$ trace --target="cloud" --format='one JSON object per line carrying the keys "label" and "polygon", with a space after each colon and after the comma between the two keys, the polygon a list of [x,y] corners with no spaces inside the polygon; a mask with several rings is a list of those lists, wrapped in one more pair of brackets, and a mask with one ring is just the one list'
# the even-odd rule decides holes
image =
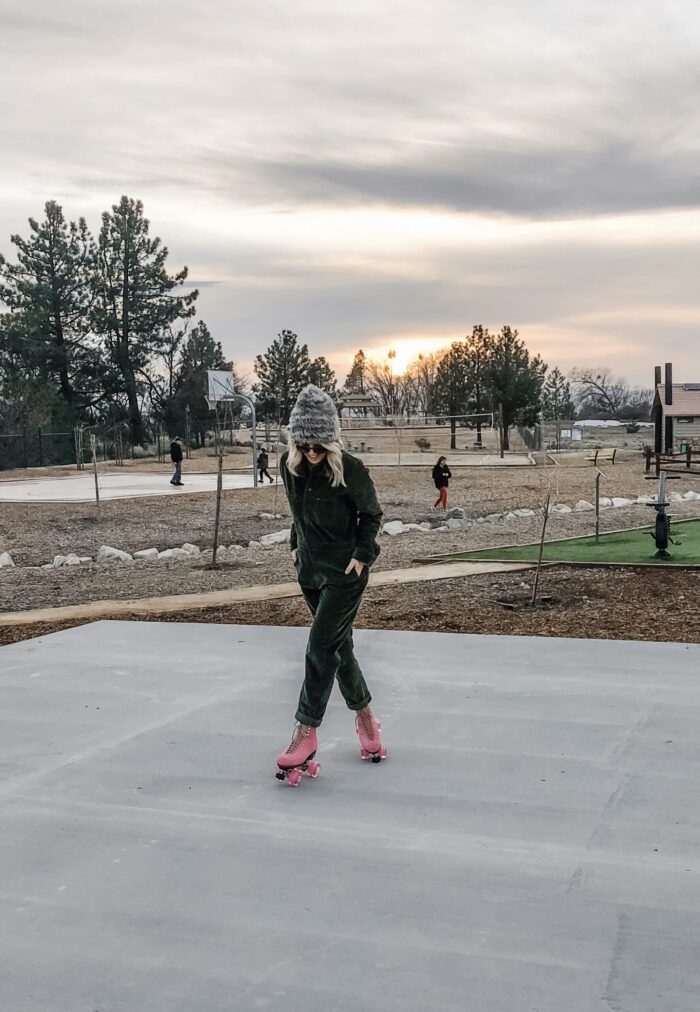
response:
{"label": "cloud", "polygon": [[6,0],[0,12],[0,83],[6,97],[0,177],[0,250],[11,255],[8,235],[26,232],[26,219],[55,196],[71,219],[84,214],[96,232],[100,213],[126,193],[143,199],[154,233],[163,237],[174,269],[188,263],[192,284],[202,289],[198,308],[230,354],[249,361],[283,326],[295,327],[318,355],[418,334],[458,335],[476,321],[515,324],[554,360],[573,361],[608,350],[614,369],[627,363],[642,381],[659,335],[692,366],[693,320],[673,310],[697,304],[697,210],[700,198],[700,12],[691,0],[660,8],[656,0],[613,5],[606,0],[493,1],[480,7],[457,0],[327,0],[200,2],[194,15],[190,0],[117,0],[107,5],[88,0]]}

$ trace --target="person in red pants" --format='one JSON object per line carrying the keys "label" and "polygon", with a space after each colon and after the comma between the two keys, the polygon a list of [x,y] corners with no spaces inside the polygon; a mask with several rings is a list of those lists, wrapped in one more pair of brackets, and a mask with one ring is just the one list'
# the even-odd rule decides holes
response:
{"label": "person in red pants", "polygon": [[449,484],[449,480],[452,476],[445,457],[441,456],[433,469],[432,475],[435,486],[438,490],[438,496],[432,508],[436,509],[441,503],[443,512],[447,510],[447,489]]}

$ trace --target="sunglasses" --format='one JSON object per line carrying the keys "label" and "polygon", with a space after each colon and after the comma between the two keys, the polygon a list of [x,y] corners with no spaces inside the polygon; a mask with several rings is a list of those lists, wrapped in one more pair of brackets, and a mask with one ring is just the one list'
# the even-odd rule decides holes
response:
{"label": "sunglasses", "polygon": [[326,448],[319,444],[297,444],[297,450],[304,454],[308,453],[312,451],[314,454],[318,455],[322,454],[326,452]]}

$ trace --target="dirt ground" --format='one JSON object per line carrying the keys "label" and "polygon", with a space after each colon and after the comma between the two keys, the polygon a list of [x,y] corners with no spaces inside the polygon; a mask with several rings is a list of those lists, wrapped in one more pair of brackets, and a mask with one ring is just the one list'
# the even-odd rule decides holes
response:
{"label": "dirt ground", "polygon": [[[532,572],[482,576],[403,586],[400,594],[386,587],[367,590],[356,624],[357,628],[416,630],[455,633],[552,636],[685,642],[700,643],[700,572],[621,569],[575,569],[559,566],[543,570],[539,593],[552,599],[550,607],[513,611],[498,605],[497,600],[530,596]],[[153,621],[286,625],[307,626],[310,618],[301,598],[154,616]],[[83,623],[66,622],[29,626],[0,626],[0,645],[28,639]],[[141,622],[144,616],[133,616]]]}
{"label": "dirt ground", "polygon": [[[89,504],[31,503],[0,503],[0,552],[9,550],[18,568],[0,570],[0,611],[16,611],[102,600],[201,592],[293,580],[295,576],[286,544],[265,550],[246,549],[216,571],[209,570],[206,557],[184,562],[145,562],[109,567],[92,565],[43,570],[38,568],[60,554],[94,555],[103,543],[131,552],[152,547],[162,549],[192,542],[204,550],[213,543],[214,497],[209,493],[179,496],[176,505],[168,496],[104,502],[99,522]],[[594,500],[596,472],[581,456],[564,458],[559,466],[510,468],[456,467],[449,491],[449,505],[462,506],[469,518],[524,507],[540,508],[549,488],[554,500],[573,506],[580,499]],[[401,568],[424,556],[535,541],[540,534],[540,517],[473,524],[462,530],[431,534],[418,532],[380,539],[382,550],[376,570]],[[465,580],[405,587],[400,595],[370,591],[381,596],[370,615],[384,627],[419,628],[422,620],[431,628],[463,628],[465,602],[473,600]],[[629,616],[627,634],[644,639],[636,626],[656,628],[654,592],[644,595],[654,581],[668,580],[681,596],[684,585],[697,586],[689,573],[639,575],[629,569],[624,579],[607,571],[585,572],[569,573],[561,585],[607,588],[624,597],[612,616],[604,609],[583,635],[593,635],[598,625],[610,635],[621,635],[606,623]],[[220,543],[242,545],[289,525],[290,518],[283,489],[266,488],[225,492],[222,511]],[[386,520],[420,521],[432,517],[433,490],[429,465],[424,468],[371,467]],[[489,620],[478,601],[499,591],[497,578],[481,578],[473,582],[475,596],[469,611],[470,631],[506,630],[539,631],[571,618],[573,605],[541,615],[503,614],[499,608]],[[636,457],[605,466],[601,494],[631,498],[655,491],[655,483],[645,480],[642,457]],[[552,516],[547,539],[589,534],[595,525],[591,512]],[[654,512],[642,506],[603,511],[602,531],[650,524]],[[257,608],[274,622],[296,614],[294,601]],[[700,516],[700,501],[673,505],[678,516]],[[581,616],[586,616],[597,608],[583,599],[600,597],[600,591],[581,591]],[[676,491],[700,490],[698,480],[682,479],[672,486]],[[247,609],[237,607],[235,617],[218,620],[242,622]],[[627,606],[628,595],[639,586],[640,601]],[[281,519],[262,519],[261,512],[281,514]],[[644,600],[651,612],[640,622]],[[170,466],[150,464],[168,474]]]}

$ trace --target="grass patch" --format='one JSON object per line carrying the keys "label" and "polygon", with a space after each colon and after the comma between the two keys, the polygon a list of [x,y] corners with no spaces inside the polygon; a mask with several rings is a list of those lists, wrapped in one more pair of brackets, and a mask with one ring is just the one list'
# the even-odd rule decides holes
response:
{"label": "grass patch", "polygon": [[[672,524],[672,540],[679,543],[668,545],[672,556],[668,559],[654,559],[655,545],[649,528],[601,535],[597,543],[595,536],[546,542],[544,548],[543,560],[547,562],[604,563],[628,564],[655,563],[666,566],[673,565],[700,565],[700,520]],[[539,544],[528,545],[488,549],[471,552],[457,553],[449,557],[453,560],[537,561]]]}

